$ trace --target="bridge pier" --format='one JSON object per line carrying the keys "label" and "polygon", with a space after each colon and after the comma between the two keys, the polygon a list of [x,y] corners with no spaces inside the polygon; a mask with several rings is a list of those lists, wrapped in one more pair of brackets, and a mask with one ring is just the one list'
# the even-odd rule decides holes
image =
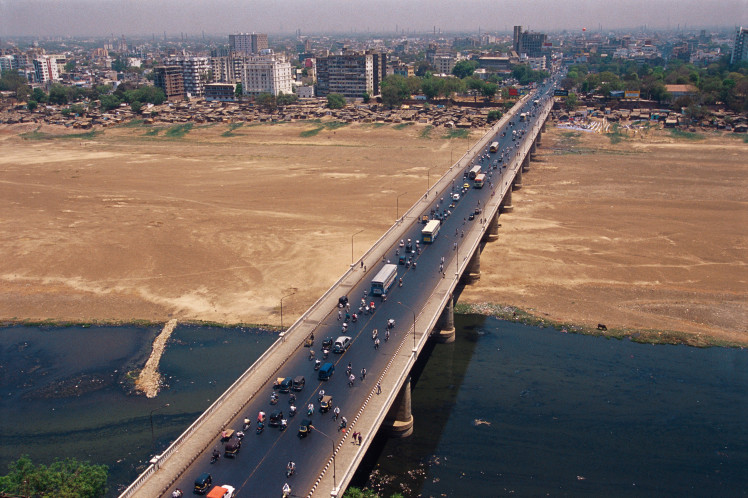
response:
{"label": "bridge pier", "polygon": [[517,190],[521,188],[522,186],[522,172],[523,168],[522,167],[518,168],[518,169],[514,179],[512,183],[512,190]]}
{"label": "bridge pier", "polygon": [[478,247],[475,251],[470,260],[467,267],[468,277],[471,281],[480,280],[480,248]]}
{"label": "bridge pier", "polygon": [[512,190],[511,188],[506,191],[504,198],[502,200],[500,207],[500,211],[503,213],[508,213],[513,211],[512,200]]}
{"label": "bridge pier", "polygon": [[488,240],[495,240],[498,238],[499,230],[499,211],[497,211],[489,221],[486,232],[487,237],[485,238]]}
{"label": "bridge pier", "polygon": [[388,427],[389,435],[392,437],[404,438],[413,434],[413,424],[414,420],[411,409],[411,378],[408,376],[384,420],[384,425]]}
{"label": "bridge pier", "polygon": [[535,140],[536,146],[539,147],[542,145],[542,130],[543,129],[539,130]]}
{"label": "bridge pier", "polygon": [[522,163],[522,167],[520,171],[525,172],[529,171],[530,167],[530,157],[528,154],[524,159]]}
{"label": "bridge pier", "polygon": [[446,306],[442,312],[437,323],[438,333],[434,334],[436,341],[440,343],[451,343],[455,341],[454,312],[454,299],[451,295]]}
{"label": "bridge pier", "polygon": [[533,140],[533,141],[530,147],[530,154],[535,154],[536,150],[536,140]]}
{"label": "bridge pier", "polygon": [[545,132],[546,131],[546,127],[547,117],[543,122],[541,128],[541,132]]}

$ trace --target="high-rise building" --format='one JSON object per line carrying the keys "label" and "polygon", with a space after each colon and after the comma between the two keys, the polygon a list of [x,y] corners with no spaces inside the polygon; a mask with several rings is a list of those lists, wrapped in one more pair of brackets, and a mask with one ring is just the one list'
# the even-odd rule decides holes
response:
{"label": "high-rise building", "polygon": [[748,60],[748,40],[746,39],[748,35],[748,29],[741,27],[737,28],[730,63],[735,64],[739,62]]}
{"label": "high-rise building", "polygon": [[231,50],[235,52],[249,55],[250,54],[258,54],[261,50],[269,48],[267,34],[255,33],[240,33],[229,35],[229,45]]}
{"label": "high-rise building", "polygon": [[200,97],[204,95],[204,85],[210,82],[209,74],[211,69],[210,59],[207,57],[176,57],[165,60],[165,65],[170,66],[176,66],[182,69],[184,92],[187,97]]}
{"label": "high-rise building", "polygon": [[33,64],[36,82],[43,83],[50,83],[59,80],[59,74],[56,60],[55,58],[44,56],[33,59]]}
{"label": "high-rise building", "polygon": [[345,49],[341,53],[317,58],[317,95],[323,97],[331,93],[339,93],[348,98],[361,98],[365,92],[370,95],[379,94],[381,81],[387,76],[386,61],[386,54],[374,51],[356,52]]}
{"label": "high-rise building", "polygon": [[248,56],[231,53],[230,55],[222,57],[211,57],[211,64],[214,82],[235,83],[241,81],[243,74],[243,70]]}
{"label": "high-rise building", "polygon": [[522,33],[522,26],[514,26],[513,33],[513,47],[518,56],[520,52],[520,41]]}
{"label": "high-rise building", "polygon": [[269,93],[276,96],[282,93],[287,94],[293,93],[292,86],[292,75],[290,62],[277,58],[274,54],[270,53],[262,56],[253,56],[247,57],[244,64],[242,78],[241,77],[243,95],[259,95],[263,93]]}
{"label": "high-rise building", "polygon": [[547,39],[547,35],[543,33],[535,33],[527,31],[522,32],[522,26],[514,26],[513,39],[514,50],[518,55],[523,54],[533,58],[542,56],[542,49]]}
{"label": "high-rise building", "polygon": [[182,99],[185,93],[184,89],[182,68],[175,66],[160,66],[154,68],[154,86],[162,89],[167,99]]}

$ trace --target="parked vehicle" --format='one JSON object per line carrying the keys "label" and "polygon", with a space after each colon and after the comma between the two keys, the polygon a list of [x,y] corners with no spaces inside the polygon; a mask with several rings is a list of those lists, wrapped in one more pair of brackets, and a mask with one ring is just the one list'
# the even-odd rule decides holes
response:
{"label": "parked vehicle", "polygon": [[333,348],[333,353],[343,354],[347,350],[351,343],[351,337],[347,336],[339,336],[335,341]]}

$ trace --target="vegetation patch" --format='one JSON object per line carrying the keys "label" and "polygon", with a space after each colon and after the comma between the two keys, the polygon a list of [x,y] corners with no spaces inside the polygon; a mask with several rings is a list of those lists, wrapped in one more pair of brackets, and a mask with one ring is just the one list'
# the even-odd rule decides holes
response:
{"label": "vegetation patch", "polygon": [[477,314],[494,317],[504,320],[511,321],[533,326],[554,328],[564,333],[573,333],[600,336],[612,339],[628,339],[634,342],[649,344],[659,344],[686,345],[694,347],[744,347],[740,344],[721,340],[699,334],[693,334],[668,330],[638,329],[626,328],[601,330],[588,326],[556,321],[538,316],[514,306],[490,303],[467,304],[459,303],[454,306],[455,313],[464,314]]}
{"label": "vegetation patch", "polygon": [[303,131],[299,134],[302,138],[306,138],[315,136],[321,131],[326,128],[324,127],[326,126],[319,126],[312,129]]}
{"label": "vegetation patch", "polygon": [[421,132],[419,136],[420,136],[420,138],[428,139],[432,138],[431,135],[432,130],[433,132],[434,126],[432,125],[427,125]]}
{"label": "vegetation patch", "polygon": [[670,131],[671,136],[678,139],[697,140],[702,140],[705,138],[703,134],[693,132],[689,132],[681,130],[673,127]]}
{"label": "vegetation patch", "polygon": [[401,130],[409,126],[411,126],[415,123],[411,122],[405,122],[403,123],[397,124],[392,127],[397,130]]}
{"label": "vegetation patch", "polygon": [[331,130],[335,130],[343,127],[348,126],[348,123],[339,121],[331,121],[324,124],[327,129]]}
{"label": "vegetation patch", "polygon": [[235,130],[243,126],[244,124],[243,122],[240,122],[236,123],[230,123],[227,131],[224,132],[220,135],[224,137],[230,137],[235,136],[237,135],[232,132]]}
{"label": "vegetation patch", "polygon": [[161,130],[160,128],[152,128],[154,129],[147,130],[144,134],[144,136],[157,136]]}
{"label": "vegetation patch", "polygon": [[183,124],[176,125],[171,127],[166,131],[165,136],[169,138],[183,138],[186,134],[190,132],[193,127],[193,123],[187,123]]}
{"label": "vegetation patch", "polygon": [[447,139],[457,139],[468,138],[470,133],[468,129],[463,129],[451,128],[444,134],[442,138]]}
{"label": "vegetation patch", "polygon": [[26,140],[43,140],[66,139],[77,139],[86,140],[91,139],[104,132],[93,130],[85,133],[63,134],[52,134],[41,132],[35,130],[31,132],[20,134],[20,137]]}
{"label": "vegetation patch", "polygon": [[144,122],[144,119],[134,119],[130,121],[116,126],[119,128],[134,128],[146,126]]}
{"label": "vegetation patch", "polygon": [[615,125],[612,130],[612,132],[606,134],[610,140],[611,144],[617,144],[626,138],[626,134],[622,133],[618,125]]}

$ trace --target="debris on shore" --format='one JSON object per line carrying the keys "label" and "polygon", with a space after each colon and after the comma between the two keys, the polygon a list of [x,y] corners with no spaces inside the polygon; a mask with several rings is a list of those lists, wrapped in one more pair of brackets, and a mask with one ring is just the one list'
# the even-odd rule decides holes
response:
{"label": "debris on shore", "polygon": [[150,398],[156,397],[161,387],[161,376],[158,370],[159,363],[167,342],[177,324],[177,320],[173,319],[166,323],[162,331],[156,338],[153,343],[152,351],[144,367],[135,383],[135,389]]}

